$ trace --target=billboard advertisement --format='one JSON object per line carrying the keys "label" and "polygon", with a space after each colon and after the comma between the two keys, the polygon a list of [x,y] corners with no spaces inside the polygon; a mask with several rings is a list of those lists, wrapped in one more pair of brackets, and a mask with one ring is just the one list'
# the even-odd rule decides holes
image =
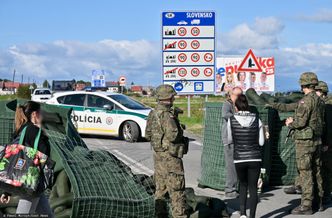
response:
{"label": "billboard advertisement", "polygon": [[243,61],[243,57],[224,57],[220,58],[217,58],[216,65],[216,78],[215,85],[216,95],[221,94],[228,91],[234,87],[240,87],[245,91],[250,88],[254,88],[258,92],[273,92],[275,89],[275,66],[274,57],[257,57],[257,60],[262,70],[261,72],[238,72],[238,68]]}

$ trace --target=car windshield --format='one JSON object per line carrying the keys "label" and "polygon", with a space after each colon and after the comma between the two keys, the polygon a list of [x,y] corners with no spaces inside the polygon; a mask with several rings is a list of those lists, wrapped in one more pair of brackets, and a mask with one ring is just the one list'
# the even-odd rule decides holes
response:
{"label": "car windshield", "polygon": [[49,95],[52,93],[48,90],[36,90],[35,93],[35,95]]}
{"label": "car windshield", "polygon": [[111,95],[107,96],[118,102],[124,106],[130,109],[138,110],[149,109],[146,106],[125,95],[120,95],[121,94],[117,95]]}

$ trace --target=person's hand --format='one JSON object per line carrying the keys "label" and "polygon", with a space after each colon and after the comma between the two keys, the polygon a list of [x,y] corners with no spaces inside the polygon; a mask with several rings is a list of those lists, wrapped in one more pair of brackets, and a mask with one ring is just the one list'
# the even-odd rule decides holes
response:
{"label": "person's hand", "polygon": [[265,138],[267,141],[270,137],[270,136],[269,132],[265,132]]}
{"label": "person's hand", "polygon": [[323,152],[327,152],[329,148],[328,146],[323,146],[322,150]]}
{"label": "person's hand", "polygon": [[7,194],[2,194],[0,200],[0,202],[4,204],[8,204],[10,201],[10,196],[6,195]]}
{"label": "person's hand", "polygon": [[268,125],[264,125],[263,128],[266,141],[267,140],[270,138],[269,128]]}
{"label": "person's hand", "polygon": [[286,125],[287,126],[288,126],[295,121],[294,120],[292,117],[288,117],[290,118],[287,118],[285,123]]}
{"label": "person's hand", "polygon": [[271,104],[265,104],[264,106],[264,110],[265,109],[273,108]]}

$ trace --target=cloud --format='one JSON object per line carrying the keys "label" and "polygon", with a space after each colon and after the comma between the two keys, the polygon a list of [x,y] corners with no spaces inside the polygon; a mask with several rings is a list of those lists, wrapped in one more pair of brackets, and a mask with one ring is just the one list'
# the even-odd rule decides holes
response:
{"label": "cloud", "polygon": [[245,23],[238,25],[233,29],[229,32],[221,34],[220,40],[218,41],[220,46],[218,47],[222,54],[235,54],[239,52],[242,54],[244,50],[249,48],[266,50],[267,49],[277,49],[279,46],[279,35],[282,31],[284,29],[284,25],[276,18],[272,17],[267,17],[265,18],[256,18],[254,24],[252,25]]}
{"label": "cloud", "polygon": [[322,9],[311,15],[305,15],[299,16],[299,19],[310,21],[316,22],[331,23],[332,23],[332,10],[328,9]]}
{"label": "cloud", "polygon": [[[6,48],[0,48],[0,78],[5,78],[10,79],[13,69],[16,69],[17,75],[24,74],[25,80],[29,77],[37,80],[41,82],[45,79],[51,80],[56,79],[79,79],[90,80],[90,74],[93,69],[104,69],[107,73],[107,80],[116,80],[119,75],[127,75],[129,82],[133,81],[138,84],[145,84],[157,85],[161,83],[161,55],[159,42],[155,42],[144,40],[138,40],[134,41],[105,39],[97,42],[89,43],[77,41],[70,41],[60,40],[48,43],[33,43],[16,45]],[[257,56],[274,56],[276,65],[277,88],[282,90],[297,89],[298,85],[297,81],[301,72],[308,71],[313,71],[317,73],[320,79],[325,80],[332,85],[332,80],[330,75],[332,71],[332,43],[323,43],[307,44],[295,47],[284,47],[280,42],[279,38],[285,26],[276,18],[270,17],[265,18],[256,18],[253,24],[243,23],[236,26],[228,32],[221,33],[218,39],[217,46],[218,56],[227,55],[244,55],[249,48],[253,48]]]}
{"label": "cloud", "polygon": [[[120,75],[136,75],[132,80],[144,82],[148,79],[156,79],[155,74],[160,75],[159,60],[160,54],[158,48],[159,44],[145,40],[130,41],[122,40],[117,41],[108,39],[92,43],[85,43],[77,41],[65,41],[61,40],[49,43],[37,43],[18,45],[12,46],[6,49],[0,50],[0,77],[8,77],[15,68],[18,74],[24,74],[25,78],[29,77],[41,81],[45,79],[70,79],[75,78],[89,80],[91,71],[95,69],[104,69],[108,74],[108,79],[116,79]],[[139,77],[137,75],[144,75]]]}

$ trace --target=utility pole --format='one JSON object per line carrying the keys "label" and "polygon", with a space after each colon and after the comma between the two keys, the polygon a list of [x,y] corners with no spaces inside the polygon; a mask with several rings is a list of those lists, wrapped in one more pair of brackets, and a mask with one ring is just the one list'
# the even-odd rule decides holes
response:
{"label": "utility pole", "polygon": [[23,73],[21,76],[21,84],[23,84]]}
{"label": "utility pole", "polygon": [[12,85],[13,83],[13,88],[12,88],[15,95],[15,87],[14,89],[15,77],[16,71],[14,68],[13,74]]}
{"label": "utility pole", "polygon": [[12,81],[14,85],[16,71],[14,68],[13,74],[13,78]]}

